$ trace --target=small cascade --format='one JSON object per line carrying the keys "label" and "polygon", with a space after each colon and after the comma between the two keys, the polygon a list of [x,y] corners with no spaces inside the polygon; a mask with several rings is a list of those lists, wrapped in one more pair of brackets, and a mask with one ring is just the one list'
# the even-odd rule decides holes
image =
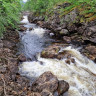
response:
{"label": "small cascade", "polygon": [[[51,39],[49,39],[47,34],[45,34],[45,32],[46,30],[37,26],[34,24],[29,23],[28,18],[27,16],[24,16],[24,19],[20,22],[23,23],[24,23],[24,27],[25,27],[28,29],[24,32],[20,32],[20,38],[21,38],[20,42],[21,40],[20,44],[21,42],[20,47],[19,49],[21,53],[24,53],[27,58],[34,59],[36,54],[42,51],[44,48],[45,47],[50,43]],[[28,30],[31,28],[32,28],[32,30]]]}
{"label": "small cascade", "polygon": [[[43,73],[47,71],[51,71],[54,75],[56,75],[59,80],[64,80],[68,82],[70,86],[70,88],[68,92],[68,96],[96,96],[96,64],[92,61],[90,60],[86,57],[81,54],[78,49],[75,49],[70,46],[65,48],[61,48],[60,52],[66,51],[70,53],[74,59],[75,61],[75,63],[72,63],[68,64],[65,62],[66,58],[61,59],[63,60],[53,59],[49,59],[43,58],[40,56],[40,52],[44,49],[44,47],[48,41],[48,37],[45,34],[45,30],[39,27],[35,27],[37,26],[35,24],[32,31],[29,31],[27,30],[24,35],[21,39],[21,43],[22,42],[24,46],[23,48],[23,52],[24,52],[26,56],[31,58],[32,56],[36,56],[38,60],[34,61],[33,60],[29,62],[30,61],[23,62],[19,67],[19,71],[22,76],[25,76],[31,79],[35,77],[36,78],[40,76]],[[27,24],[23,26],[26,26],[28,28],[29,28],[28,25],[29,24],[28,20],[22,21],[24,23],[26,22]],[[27,18],[26,16],[25,20]]]}

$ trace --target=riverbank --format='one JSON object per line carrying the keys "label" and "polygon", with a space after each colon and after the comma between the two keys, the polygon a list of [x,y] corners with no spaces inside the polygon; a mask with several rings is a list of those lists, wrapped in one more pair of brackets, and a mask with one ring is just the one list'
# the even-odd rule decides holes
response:
{"label": "riverbank", "polygon": [[[35,26],[37,25],[28,23],[28,19],[26,23],[26,17],[25,15],[25,19],[23,17],[22,22],[23,20],[24,19],[25,23],[23,23],[23,22],[19,24],[19,33],[16,29],[8,28],[6,33],[4,33],[4,35],[0,41],[0,96],[11,96],[9,95],[16,96],[42,96],[49,95],[53,96],[54,93],[54,96],[57,94],[60,95],[64,93],[69,90],[69,85],[66,81],[62,80],[58,80],[58,79],[55,75],[48,71],[47,71],[39,77],[31,77],[37,79],[34,82],[31,80],[27,78],[27,77],[20,74],[20,67],[22,63],[28,61],[28,56],[30,57],[30,61],[29,59],[30,63],[33,56],[34,57],[35,56],[37,52],[41,52],[44,49],[42,49],[45,42],[45,37],[43,37],[45,30],[39,27],[37,27]],[[35,46],[35,50],[33,50],[28,53],[28,50],[24,51],[19,51],[21,45],[21,40],[23,36],[27,37],[28,41],[26,46],[26,42],[23,42],[24,45],[25,43],[25,47],[23,47],[23,49],[27,46],[30,51],[30,48],[34,49]],[[31,30],[29,26],[33,26],[35,28],[33,32],[33,28],[31,28]],[[41,33],[39,35],[38,33],[41,29]],[[28,29],[30,34],[28,35]],[[23,52],[27,53],[27,55],[23,53]],[[30,41],[31,37],[33,39]],[[30,83],[33,82],[31,86]],[[30,44],[32,44],[31,48],[30,45]],[[33,35],[32,32],[35,33]],[[39,38],[37,37],[40,36]],[[38,49],[39,47],[39,51]],[[24,27],[25,26],[27,27]]]}
{"label": "riverbank", "polygon": [[7,29],[7,30],[6,34],[5,32],[3,37],[0,41],[0,96],[28,96],[26,95],[31,96],[27,94],[29,93],[30,95],[31,93],[29,85],[29,80],[26,78],[22,76],[18,73],[18,63],[19,65],[20,58],[18,58],[18,55],[16,55],[18,51],[17,45],[19,41],[19,33],[14,29],[11,28]]}

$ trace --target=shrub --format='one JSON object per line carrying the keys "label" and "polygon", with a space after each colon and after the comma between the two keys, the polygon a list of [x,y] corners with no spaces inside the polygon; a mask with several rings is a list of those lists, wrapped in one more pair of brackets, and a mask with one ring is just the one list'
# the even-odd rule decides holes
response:
{"label": "shrub", "polygon": [[0,0],[0,37],[4,31],[5,31],[8,26],[12,26],[10,27],[15,28],[17,23],[19,20],[19,16],[18,15],[20,11],[21,7],[20,0]]}

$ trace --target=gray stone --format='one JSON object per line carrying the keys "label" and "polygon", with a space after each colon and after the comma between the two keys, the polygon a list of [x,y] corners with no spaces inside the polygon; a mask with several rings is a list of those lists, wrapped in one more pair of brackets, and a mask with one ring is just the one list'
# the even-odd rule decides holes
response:
{"label": "gray stone", "polygon": [[60,31],[60,35],[68,35],[69,33],[67,29],[63,29]]}
{"label": "gray stone", "polygon": [[69,85],[66,81],[62,80],[60,82],[59,80],[58,90],[57,88],[59,96],[68,91],[69,87]]}
{"label": "gray stone", "polygon": [[47,90],[51,92],[57,91],[56,90],[58,86],[58,80],[56,76],[55,76],[50,72],[46,72],[42,74],[32,85],[32,91],[35,92],[41,92],[46,89]]}

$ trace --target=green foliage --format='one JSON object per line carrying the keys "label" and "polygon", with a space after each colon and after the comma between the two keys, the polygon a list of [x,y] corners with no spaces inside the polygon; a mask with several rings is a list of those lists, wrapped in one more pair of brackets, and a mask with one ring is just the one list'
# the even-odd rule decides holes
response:
{"label": "green foliage", "polygon": [[39,13],[40,14],[44,13],[48,10],[46,9],[53,7],[53,4],[54,6],[57,2],[58,1],[60,0],[28,0],[26,4],[25,2],[24,9],[24,10],[28,10]]}
{"label": "green foliage", "polygon": [[83,9],[83,11],[81,11],[81,14],[87,14],[92,13],[96,14],[96,0],[29,0],[27,1],[29,2],[25,3],[24,8],[24,10],[29,10],[33,12],[38,14],[39,15],[44,15],[46,18],[45,14],[52,14],[52,13],[54,9],[57,5],[61,5],[65,2],[67,2],[71,4],[71,5],[65,8],[63,8],[63,7],[59,9],[59,13],[63,15],[64,15],[76,8]]}
{"label": "green foliage", "polygon": [[18,15],[20,11],[21,7],[20,0],[0,0],[0,37],[4,31],[5,31],[8,26],[15,28],[17,23],[19,20],[19,16]]}

